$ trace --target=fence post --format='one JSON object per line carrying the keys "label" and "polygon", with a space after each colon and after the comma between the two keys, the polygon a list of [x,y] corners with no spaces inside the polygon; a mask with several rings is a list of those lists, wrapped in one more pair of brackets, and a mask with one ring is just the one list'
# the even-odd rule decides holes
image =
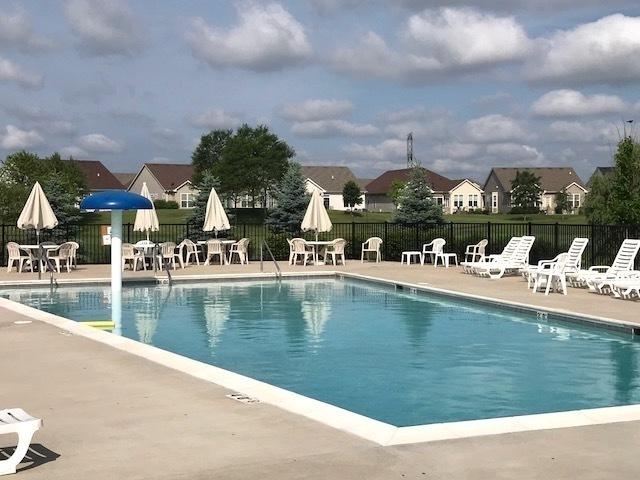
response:
{"label": "fence post", "polygon": [[487,247],[487,252],[490,253],[491,253],[492,246],[491,229],[491,223],[489,220],[487,223],[487,233],[486,237],[488,242]]}
{"label": "fence post", "polygon": [[387,259],[387,255],[388,249],[387,251],[388,235],[388,222],[385,221],[384,226],[384,232],[383,237],[384,235],[383,244],[383,259],[385,260]]}
{"label": "fence post", "polygon": [[2,242],[0,256],[2,260],[2,265],[4,265],[5,261],[5,226],[3,223],[2,228],[1,240]]}
{"label": "fence post", "polygon": [[591,223],[591,232],[590,237],[591,237],[590,241],[591,245],[591,263],[590,267],[597,264],[595,258],[596,251],[595,248],[595,232],[594,223]]}
{"label": "fence post", "polygon": [[529,220],[528,225],[528,234],[526,235],[531,236],[532,234],[532,224]]}
{"label": "fence post", "polygon": [[558,245],[559,241],[559,224],[560,223],[556,222],[554,228],[554,254],[558,255],[559,247]]}
{"label": "fence post", "polygon": [[415,240],[416,250],[419,246],[419,225],[416,224],[415,227]]}
{"label": "fence post", "polygon": [[356,258],[355,234],[355,225],[356,225],[352,217],[351,230],[351,242],[350,240],[351,248],[351,256],[352,258]]}
{"label": "fence post", "polygon": [[245,238],[246,238],[246,224],[247,223],[243,224],[243,233],[242,237]]}

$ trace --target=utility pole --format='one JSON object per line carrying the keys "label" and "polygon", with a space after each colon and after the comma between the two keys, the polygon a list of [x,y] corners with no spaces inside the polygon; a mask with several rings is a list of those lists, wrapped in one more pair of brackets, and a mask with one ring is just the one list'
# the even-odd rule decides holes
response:
{"label": "utility pole", "polygon": [[414,133],[410,132],[407,137],[407,168],[412,168],[415,166],[413,154],[413,134]]}

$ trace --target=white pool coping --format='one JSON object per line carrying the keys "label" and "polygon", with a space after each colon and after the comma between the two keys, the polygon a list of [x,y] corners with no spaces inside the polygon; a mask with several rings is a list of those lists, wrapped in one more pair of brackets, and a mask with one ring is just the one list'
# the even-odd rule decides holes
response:
{"label": "white pool coping", "polygon": [[[111,334],[53,314],[0,297],[0,307],[59,328],[67,332],[99,342],[181,372],[257,399],[262,402],[308,418],[383,446],[399,445],[511,433],[606,424],[640,420],[640,404],[475,420],[402,427],[392,425],[227,370],[124,337]],[[462,294],[458,292],[348,273],[323,271],[310,274],[294,273],[285,277],[339,277],[359,279],[392,285],[401,285],[411,288],[523,308],[546,311],[562,315],[577,315],[560,310],[546,309],[514,302],[504,302],[488,297]],[[227,276],[190,276],[191,280],[207,280],[256,279],[273,278],[273,274],[236,274]],[[81,281],[64,282],[70,285],[94,283],[96,279],[86,279]],[[603,321],[627,324],[613,319],[601,319],[593,316],[594,323]]]}

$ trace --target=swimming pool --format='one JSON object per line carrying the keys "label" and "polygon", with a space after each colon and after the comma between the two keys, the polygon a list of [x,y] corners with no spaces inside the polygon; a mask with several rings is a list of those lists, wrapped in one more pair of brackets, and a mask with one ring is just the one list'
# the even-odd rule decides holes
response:
{"label": "swimming pool", "polygon": [[[537,314],[426,293],[416,294],[358,281],[333,279],[295,279],[277,283],[272,280],[182,284],[167,286],[125,286],[122,335],[210,364],[397,426],[406,426],[640,403],[640,390],[637,378],[640,355],[640,343],[631,336],[592,327],[566,323],[552,317],[538,319]],[[64,287],[52,294],[40,289],[4,291],[4,297],[74,320],[97,320],[109,318],[110,295],[108,287]]]}

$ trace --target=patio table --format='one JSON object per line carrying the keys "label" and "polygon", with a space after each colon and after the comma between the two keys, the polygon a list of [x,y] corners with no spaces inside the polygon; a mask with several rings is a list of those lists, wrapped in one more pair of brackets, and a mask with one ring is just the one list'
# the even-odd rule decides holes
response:
{"label": "patio table", "polygon": [[[227,248],[234,244],[238,241],[231,239],[209,239],[211,240],[220,242],[223,248],[223,252],[224,264],[227,265],[229,264],[227,257]],[[205,257],[205,265],[208,265],[208,259],[206,250],[203,247],[203,254]],[[206,245],[209,240],[202,240],[197,242],[198,245],[206,246]]]}
{"label": "patio table", "polygon": [[317,241],[306,241],[306,244],[312,246],[314,254],[314,264],[317,265],[319,264],[318,259],[318,247],[327,246],[333,243],[333,240],[325,241],[319,241],[315,240]]}
{"label": "patio table", "polygon": [[[40,245],[36,244],[26,244],[22,245],[19,245],[19,248],[25,251],[30,251],[33,257],[38,258],[38,254]],[[61,245],[42,245],[45,254],[48,258],[49,252],[59,249]],[[42,272],[44,269],[43,261],[39,261],[38,269],[39,267]]]}

